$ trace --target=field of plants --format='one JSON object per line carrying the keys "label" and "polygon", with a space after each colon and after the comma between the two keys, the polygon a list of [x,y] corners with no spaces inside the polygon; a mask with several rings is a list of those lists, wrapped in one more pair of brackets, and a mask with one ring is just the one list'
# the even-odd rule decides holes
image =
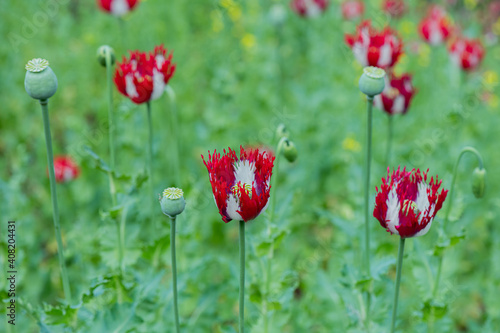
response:
{"label": "field of plants", "polygon": [[246,0],[97,0],[0,1],[0,90],[0,300],[0,332],[203,332],[308,333],[339,332],[500,332],[500,174],[499,132],[500,124],[500,1],[469,0],[426,1],[406,0]]}

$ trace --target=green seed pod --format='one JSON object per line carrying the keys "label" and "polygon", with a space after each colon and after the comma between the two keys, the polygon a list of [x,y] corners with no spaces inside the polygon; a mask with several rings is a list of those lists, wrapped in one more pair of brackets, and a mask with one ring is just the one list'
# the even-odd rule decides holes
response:
{"label": "green seed pod", "polygon": [[25,78],[25,90],[32,98],[40,100],[46,100],[55,94],[58,86],[57,77],[49,66],[49,62],[45,59],[37,58],[29,61],[25,67],[27,71]]}
{"label": "green seed pod", "polygon": [[486,171],[484,168],[480,169],[481,168],[475,168],[472,175],[472,191],[475,197],[478,198],[482,198],[484,195],[486,182],[485,181]]}
{"label": "green seed pod", "polygon": [[171,218],[173,218],[177,215],[183,212],[186,204],[185,200],[183,196],[183,191],[178,188],[171,187],[164,190],[160,198],[160,202],[161,208],[163,213]]}
{"label": "green seed pod", "polygon": [[283,153],[286,159],[291,163],[295,161],[297,159],[298,155],[298,151],[296,147],[292,141],[286,140],[285,141],[283,147]]}
{"label": "green seed pod", "polygon": [[379,94],[384,90],[385,86],[385,81],[384,79],[385,75],[385,71],[380,68],[369,66],[371,67],[365,67],[359,81],[359,87],[360,91],[369,97],[373,97]]}
{"label": "green seed pod", "polygon": [[115,65],[115,54],[113,48],[107,45],[102,45],[104,46],[99,47],[97,51],[97,58],[99,63],[104,67],[106,67],[106,56],[109,51],[110,54],[111,65]]}

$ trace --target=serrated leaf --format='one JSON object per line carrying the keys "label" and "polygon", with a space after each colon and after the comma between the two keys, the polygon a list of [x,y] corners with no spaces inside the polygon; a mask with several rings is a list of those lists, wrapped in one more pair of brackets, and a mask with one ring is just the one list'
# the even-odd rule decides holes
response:
{"label": "serrated leaf", "polygon": [[63,324],[71,327],[76,320],[76,316],[78,311],[78,307],[72,307],[68,305],[66,306],[62,306],[54,307],[46,305],[46,308],[44,312],[46,316],[44,322],[50,325],[59,325]]}
{"label": "serrated leaf", "polygon": [[453,236],[449,237],[443,237],[435,246],[432,252],[433,256],[441,256],[444,250],[448,248],[452,247],[457,244],[466,237],[464,228],[459,233]]}
{"label": "serrated leaf", "polygon": [[423,316],[423,320],[426,321],[432,316],[436,319],[440,319],[444,317],[446,315],[448,308],[447,310],[447,305],[440,303],[439,303],[432,301],[426,301],[423,305],[421,309]]}
{"label": "serrated leaf", "polygon": [[373,279],[371,278],[362,278],[364,279],[357,280],[355,283],[355,287],[358,289],[363,292],[367,292],[371,291]]}

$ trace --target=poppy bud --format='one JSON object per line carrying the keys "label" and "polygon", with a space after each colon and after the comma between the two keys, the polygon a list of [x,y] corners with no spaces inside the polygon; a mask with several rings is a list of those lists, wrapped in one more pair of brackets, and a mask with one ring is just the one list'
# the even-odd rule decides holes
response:
{"label": "poppy bud", "polygon": [[112,65],[116,64],[115,63],[115,54],[113,48],[107,45],[102,45],[104,46],[99,47],[97,51],[97,57],[98,61],[102,66],[106,67],[106,56],[109,51],[110,56],[111,64]]}
{"label": "poppy bud", "polygon": [[186,203],[184,198],[182,189],[172,187],[164,190],[160,198],[160,202],[161,208],[163,213],[171,218],[173,218],[183,212],[185,207]]}
{"label": "poppy bud", "polygon": [[289,140],[285,140],[284,144],[283,145],[283,153],[286,159],[291,163],[295,161],[297,159],[298,155],[298,151],[296,147],[293,142]]}
{"label": "poppy bud", "polygon": [[32,98],[40,100],[46,100],[55,94],[58,86],[57,77],[49,66],[49,63],[46,59],[36,58],[28,62],[25,67],[27,71],[25,78],[25,90]]}
{"label": "poppy bud", "polygon": [[486,170],[483,168],[475,168],[472,175],[472,191],[475,197],[477,198],[481,198],[484,196],[485,188],[485,182]]}

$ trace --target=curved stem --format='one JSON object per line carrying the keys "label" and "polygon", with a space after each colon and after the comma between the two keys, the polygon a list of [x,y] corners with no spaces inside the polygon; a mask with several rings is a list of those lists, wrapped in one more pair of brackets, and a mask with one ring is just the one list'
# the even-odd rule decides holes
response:
{"label": "curved stem", "polygon": [[245,222],[241,220],[239,223],[239,246],[240,256],[239,254],[240,260],[240,276],[239,299],[239,332],[242,333],[244,332],[244,297],[245,289],[244,291],[245,285]]}
{"label": "curved stem", "polygon": [[175,216],[171,218],[171,256],[172,264],[173,286],[174,312],[176,331],[178,333],[180,332],[179,318],[178,305],[177,282],[177,278],[176,255],[176,247],[175,243],[176,225],[176,218]]}
{"label": "curved stem", "polygon": [[386,167],[390,166],[391,150],[392,146],[393,130],[393,115],[388,115],[388,137],[387,141],[386,158],[385,165]]}
{"label": "curved stem", "polygon": [[[364,258],[365,274],[369,277],[371,276],[370,267],[370,239],[369,216],[369,191],[370,181],[371,159],[372,131],[372,119],[373,97],[367,96],[367,129],[366,148],[365,171],[365,193],[364,197],[365,219],[365,245]],[[370,332],[370,315],[371,297],[371,293],[367,291],[366,320],[367,331]]]}
{"label": "curved stem", "polygon": [[149,141],[148,148],[147,164],[148,182],[148,194],[147,196],[150,208],[150,219],[153,220],[153,201],[148,198],[153,197],[153,187],[152,170],[153,148],[153,132],[151,112],[151,103],[149,100],[147,103],[147,114],[148,130],[149,134],[148,137]]}
{"label": "curved stem", "polygon": [[[442,231],[446,233],[446,227],[449,220],[449,215],[451,211],[452,203],[454,195],[454,189],[456,181],[458,168],[462,157],[465,153],[469,152],[475,155],[478,161],[480,169],[484,169],[484,165],[483,160],[480,154],[475,148],[471,147],[465,147],[461,151],[457,160],[454,167],[451,185],[450,187],[448,204],[445,215],[445,218],[442,225]],[[440,278],[442,270],[443,254],[441,254],[438,259],[438,269],[432,295],[434,299],[438,292]]]}
{"label": "curved stem", "polygon": [[53,157],[52,144],[48,111],[48,100],[40,100],[40,103],[42,110],[47,153],[49,176],[53,213],[53,219],[55,230],[56,239],[58,251],[58,257],[64,292],[66,299],[70,304],[71,301],[71,295],[70,286],[65,263],[63,242],[62,244],[61,230],[59,220],[59,213],[57,199],[55,175]]}
{"label": "curved stem", "polygon": [[178,134],[177,130],[178,126],[177,107],[176,98],[174,90],[172,89],[170,85],[166,85],[166,91],[169,97],[171,104],[171,133],[172,133],[171,137],[172,145],[174,153],[174,177],[173,186],[180,186],[180,168],[179,147]]}
{"label": "curved stem", "polygon": [[400,239],[398,255],[397,270],[394,299],[393,304],[392,320],[391,327],[391,333],[395,333],[395,327],[397,311],[400,285],[401,275],[403,260],[404,248],[405,242],[405,238],[400,237]]}
{"label": "curved stem", "polygon": [[[482,157],[476,149],[472,147],[464,147],[461,151],[454,166],[452,180],[450,187],[448,199],[448,205],[446,211],[444,220],[441,229],[445,234],[446,230],[446,227],[449,220],[449,215],[451,211],[452,203],[454,195],[454,189],[456,181],[458,170],[459,164],[463,155],[468,152],[474,154],[478,161],[480,169],[484,169],[484,165]],[[444,253],[441,253],[438,258],[438,266],[432,294],[432,299],[435,299],[438,295],[439,286],[443,263]],[[429,319],[429,331],[433,333],[434,317],[434,310],[432,310],[431,315]]]}
{"label": "curved stem", "polygon": [[[274,168],[274,174],[271,180],[273,193],[272,192],[270,207],[270,213],[267,231],[269,238],[272,232],[271,227],[272,222],[274,217],[276,190],[277,175],[279,168],[279,163],[282,151],[283,143],[287,140],[283,136],[280,140],[277,146],[276,153],[276,164]],[[269,329],[268,306],[268,300],[270,293],[270,288],[272,268],[272,260],[274,253],[274,243],[272,243],[267,257],[266,270],[266,282],[265,286],[266,296],[264,302],[264,307],[263,311],[264,317],[264,332],[267,333]]]}

